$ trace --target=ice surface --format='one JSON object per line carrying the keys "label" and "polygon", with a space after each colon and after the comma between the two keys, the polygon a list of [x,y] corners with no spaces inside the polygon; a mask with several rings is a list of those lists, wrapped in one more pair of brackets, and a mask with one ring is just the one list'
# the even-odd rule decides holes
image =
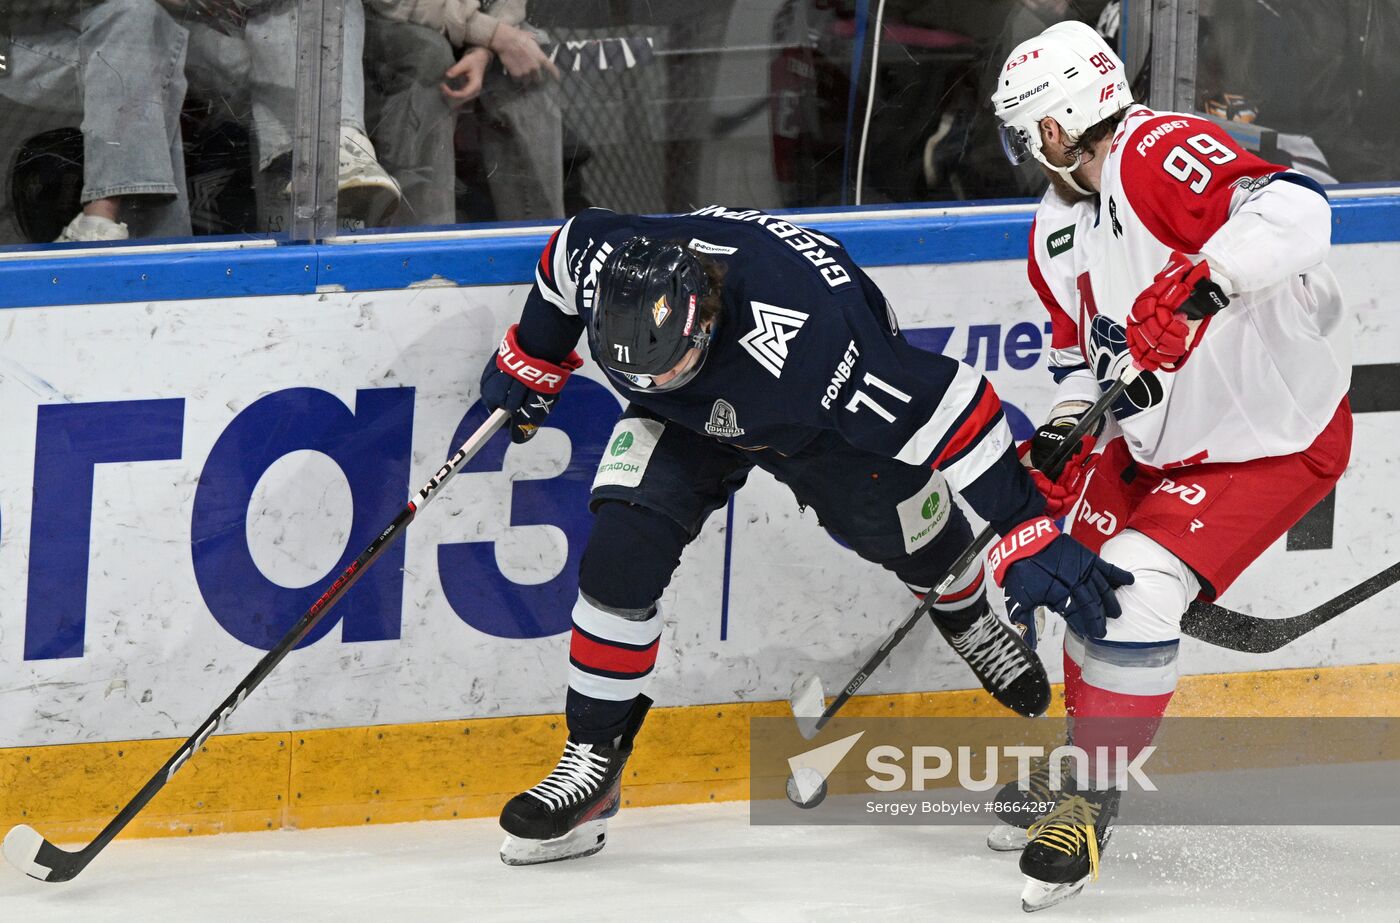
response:
{"label": "ice surface", "polygon": [[26,923],[128,921],[392,921],[721,920],[732,921],[882,920],[994,920],[1273,921],[1324,917],[1395,922],[1400,916],[1400,828],[1119,828],[1106,855],[1101,880],[1075,899],[1030,917],[1020,912],[1017,855],[989,852],[982,827],[749,827],[744,803],[627,810],[614,820],[608,848],[590,858],[527,868],[507,868],[496,857],[501,835],[491,819],[116,842],[74,882],[56,885],[31,881],[7,866],[0,869],[0,920]]}

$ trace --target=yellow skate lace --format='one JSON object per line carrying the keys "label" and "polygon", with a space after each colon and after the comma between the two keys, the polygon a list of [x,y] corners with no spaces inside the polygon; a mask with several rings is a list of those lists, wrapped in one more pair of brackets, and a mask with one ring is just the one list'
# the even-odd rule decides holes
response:
{"label": "yellow skate lace", "polygon": [[[1032,768],[1027,778],[1027,792],[1031,800],[1048,801],[1053,800],[1058,793],[1050,788],[1049,780],[1050,760],[1046,757],[1039,757],[1032,761]],[[1062,772],[1061,779],[1068,778],[1068,773]]]}
{"label": "yellow skate lace", "polygon": [[1075,855],[1086,841],[1089,860],[1091,880],[1097,880],[1099,867],[1098,847],[1095,823],[1100,808],[1080,796],[1073,796],[1058,803],[1048,815],[1032,824],[1027,831],[1028,839],[1071,856]]}

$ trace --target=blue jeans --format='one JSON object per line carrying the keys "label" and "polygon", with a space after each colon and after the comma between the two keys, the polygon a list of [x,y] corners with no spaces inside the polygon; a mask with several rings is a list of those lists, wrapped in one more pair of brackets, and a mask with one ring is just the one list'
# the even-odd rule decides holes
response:
{"label": "blue jeans", "polygon": [[[250,63],[252,113],[258,148],[259,169],[266,169],[274,160],[291,151],[293,135],[292,127],[296,118],[297,4],[292,0],[282,0],[248,17],[245,32]],[[342,24],[342,55],[341,124],[365,132],[363,59],[365,38],[365,18],[361,0],[345,0]]]}
{"label": "blue jeans", "polygon": [[80,116],[84,147],[83,203],[114,196],[143,196],[142,207],[122,214],[135,236],[188,236],[191,232],[179,118],[186,88],[184,73],[187,33],[155,0],[105,0],[58,27],[13,36],[10,76],[0,80],[0,96],[23,106]]}

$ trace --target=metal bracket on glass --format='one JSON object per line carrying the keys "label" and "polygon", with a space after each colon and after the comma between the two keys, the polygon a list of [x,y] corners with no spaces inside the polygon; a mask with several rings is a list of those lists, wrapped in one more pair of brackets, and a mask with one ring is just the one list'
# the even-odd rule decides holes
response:
{"label": "metal bracket on glass", "polygon": [[1199,0],[1152,0],[1152,27],[1151,75],[1148,102],[1153,108],[1177,111],[1193,111],[1196,107],[1196,84]]}
{"label": "metal bracket on glass", "polygon": [[295,241],[322,240],[336,233],[338,156],[342,78],[344,0],[297,0],[297,20],[296,115],[293,132],[290,238]]}

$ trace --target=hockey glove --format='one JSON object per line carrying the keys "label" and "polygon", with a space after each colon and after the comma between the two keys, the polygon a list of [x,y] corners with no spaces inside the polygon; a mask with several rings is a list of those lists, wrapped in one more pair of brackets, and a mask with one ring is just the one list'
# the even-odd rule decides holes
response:
{"label": "hockey glove", "polygon": [[583,361],[575,351],[558,364],[531,357],[519,348],[516,339],[517,325],[512,325],[503,337],[498,351],[488,362],[481,377],[480,393],[482,402],[490,410],[505,409],[512,413],[510,435],[513,443],[520,444],[532,438],[557,401],[557,396],[570,374],[583,365]]}
{"label": "hockey glove", "polygon": [[1019,444],[1017,451],[1022,463],[1028,466],[1030,474],[1038,490],[1046,498],[1046,515],[1055,520],[1067,514],[1077,500],[1084,486],[1084,475],[1096,444],[1094,435],[1081,436],[1079,447],[1057,472],[1050,469],[1050,461],[1063,445],[1065,438],[1078,422],[1078,416],[1066,416],[1051,421],[1041,426],[1031,439]]}
{"label": "hockey glove", "polygon": [[1126,336],[1133,359],[1143,370],[1175,372],[1183,366],[1204,330],[1204,324],[1195,329],[1187,321],[1208,318],[1229,305],[1229,300],[1219,285],[1211,280],[1209,265],[1204,260],[1196,264],[1180,252],[1173,251],[1165,267],[1156,276],[1152,284],[1138,296],[1128,317]]}
{"label": "hockey glove", "polygon": [[1061,533],[1050,519],[1042,516],[1023,523],[993,546],[988,557],[996,583],[1005,590],[1009,612],[1017,607],[1030,614],[1040,604],[1060,613],[1072,629],[1083,638],[1102,639],[1106,633],[1106,619],[1120,616],[1121,608],[1114,595],[1113,589],[1134,582],[1133,575],[1104,561],[1072,538]]}

